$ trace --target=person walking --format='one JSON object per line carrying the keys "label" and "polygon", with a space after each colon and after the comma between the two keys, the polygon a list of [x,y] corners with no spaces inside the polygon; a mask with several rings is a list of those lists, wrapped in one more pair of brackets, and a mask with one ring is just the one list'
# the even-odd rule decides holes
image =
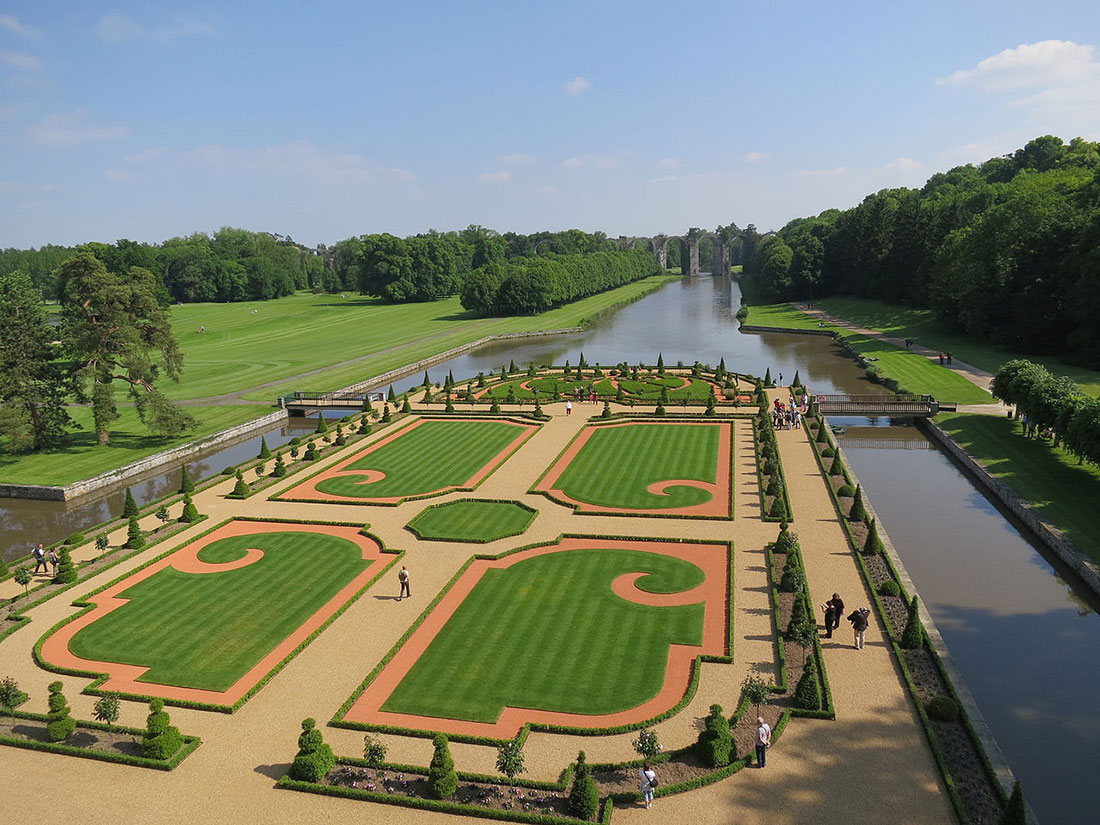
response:
{"label": "person walking", "polygon": [[566,415],[569,416],[571,415],[573,407],[571,401],[567,400],[565,405]]}
{"label": "person walking", "polygon": [[658,781],[656,773],[649,760],[645,760],[642,767],[639,771],[640,785],[640,793],[642,794],[646,810],[651,808],[655,790],[658,786]]}
{"label": "person walking", "polygon": [[771,742],[771,729],[762,717],[757,717],[757,728],[755,738],[755,745],[757,762],[759,768],[764,768],[766,764],[766,754]]}
{"label": "person walking", "polygon": [[47,554],[47,558],[52,569],[52,576],[56,578],[60,560],[60,556],[56,549],[51,548]]}
{"label": "person walking", "polygon": [[852,624],[854,635],[854,647],[858,650],[864,649],[864,636],[869,624],[869,618],[870,612],[868,608],[864,606],[859,608],[851,613],[847,618]]}
{"label": "person walking", "polygon": [[826,633],[826,638],[832,639],[833,624],[835,617],[835,610],[833,602],[830,600],[823,604],[822,608],[824,612],[824,621]]}
{"label": "person walking", "polygon": [[34,574],[37,574],[41,567],[41,572],[45,573],[48,572],[48,564],[45,551],[42,542],[32,549],[32,555],[35,560]]}
{"label": "person walking", "polygon": [[411,594],[409,578],[409,573],[406,566],[403,565],[399,571],[398,576],[400,587],[399,595],[397,598],[398,601],[405,597],[411,597]]}
{"label": "person walking", "polygon": [[834,592],[830,601],[833,604],[834,611],[833,629],[839,628],[839,624],[844,614],[845,605],[838,593]]}

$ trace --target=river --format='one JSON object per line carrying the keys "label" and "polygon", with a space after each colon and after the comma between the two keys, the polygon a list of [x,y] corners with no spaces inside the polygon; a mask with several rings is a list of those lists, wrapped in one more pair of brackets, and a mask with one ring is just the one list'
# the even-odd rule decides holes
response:
{"label": "river", "polygon": [[[842,443],[985,716],[1039,816],[1045,823],[1093,821],[1100,806],[1100,783],[1093,783],[1094,767],[1100,757],[1100,716],[1092,712],[1091,687],[1100,682],[1100,621],[1095,600],[1035,544],[1026,529],[988,500],[956,465],[912,427],[890,426],[888,420],[836,419],[847,427]],[[725,361],[728,369],[763,375],[766,369],[789,382],[797,370],[803,382],[819,393],[875,392],[859,368],[826,337],[740,333],[734,315],[741,302],[738,286],[732,279],[703,276],[676,282],[628,306],[607,314],[581,333],[485,346],[428,370],[433,381],[441,381],[450,370],[457,379],[498,369],[513,359],[517,365],[577,362],[582,351],[590,364],[653,363],[661,353],[666,364]],[[70,504],[0,500],[4,556],[23,554],[31,541],[53,541],[121,511],[121,496],[117,495]],[[189,469],[199,479],[258,453],[259,435],[240,444],[197,459]],[[133,490],[138,502],[149,501],[178,487],[178,473],[143,479]],[[314,421],[293,421],[264,435],[273,447],[314,428]],[[394,385],[400,390],[421,384],[422,372]]]}

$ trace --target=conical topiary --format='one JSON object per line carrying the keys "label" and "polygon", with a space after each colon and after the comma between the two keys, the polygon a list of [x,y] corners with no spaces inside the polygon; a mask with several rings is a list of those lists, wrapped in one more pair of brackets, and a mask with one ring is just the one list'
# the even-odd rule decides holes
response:
{"label": "conical topiary", "polygon": [[421,386],[426,389],[431,388],[431,383],[429,375],[426,369],[424,374],[423,381]]}
{"label": "conical topiary", "polygon": [[797,535],[789,530],[789,525],[782,523],[776,542],[775,552],[790,553],[794,551],[798,551],[800,546]]}
{"label": "conical topiary", "polygon": [[723,767],[732,761],[734,749],[734,743],[730,728],[729,721],[724,715],[722,706],[717,704],[711,704],[709,714],[704,720],[704,728],[700,735],[698,742],[702,758],[708,764],[713,767]]}
{"label": "conical topiary", "polygon": [[46,729],[47,738],[52,742],[59,742],[69,737],[75,729],[76,721],[72,718],[67,701],[62,692],[63,684],[59,681],[54,681],[48,685],[48,711]]}
{"label": "conical topiary", "polygon": [[187,465],[186,464],[181,466],[181,482],[179,490],[180,493],[189,493],[194,491],[195,487],[195,483],[189,472]]}
{"label": "conical topiary", "polygon": [[68,546],[63,545],[58,550],[59,556],[59,560],[56,574],[54,578],[54,582],[64,584],[72,583],[77,581],[77,572],[71,557],[70,551]]}
{"label": "conical topiary", "polygon": [[882,553],[884,549],[882,542],[878,534],[876,521],[872,518],[868,523],[868,533],[863,546],[862,551],[865,555],[876,555]]}
{"label": "conical topiary", "polygon": [[899,644],[903,649],[917,649],[923,646],[924,640],[924,632],[922,623],[919,616],[918,607],[918,598],[915,594],[910,601],[906,626],[903,631]]}
{"label": "conical topiary", "polygon": [[1005,808],[999,821],[1000,825],[1026,825],[1027,820],[1026,809],[1021,787],[1018,779],[1014,784],[1013,789]]}
{"label": "conical topiary", "polygon": [[129,549],[139,549],[145,546],[145,540],[139,524],[138,518],[135,516],[129,519],[127,536],[127,540],[123,547]]}
{"label": "conical topiary", "polygon": [[797,707],[807,710],[820,710],[822,702],[822,696],[815,658],[811,655],[806,657],[802,673],[794,693],[794,700]]}
{"label": "conical topiary", "polygon": [[863,501],[861,485],[857,485],[849,515],[849,521],[866,521],[867,517],[867,513]]}
{"label": "conical topiary", "polygon": [[769,516],[773,519],[780,520],[790,518],[783,495],[777,495],[774,499],[771,507],[769,511]]}
{"label": "conical topiary", "polygon": [[490,408],[490,412],[494,414],[500,414],[502,411],[498,402],[495,398],[492,403]]}
{"label": "conical topiary", "polygon": [[392,383],[388,389],[387,397],[387,401],[391,403],[396,402],[396,396]]}
{"label": "conical topiary", "polygon": [[591,775],[590,770],[585,760],[585,754],[581,750],[575,767],[567,804],[568,813],[578,819],[589,821],[594,820],[598,811],[599,803],[599,794],[597,785]]}
{"label": "conical topiary", "polygon": [[262,435],[261,440],[260,450],[257,458],[263,461],[271,457],[271,452],[266,442],[266,438]]}
{"label": "conical topiary", "polygon": [[164,709],[164,700],[157,698],[150,702],[150,712],[147,718],[146,730],[143,736],[141,747],[143,757],[151,759],[164,760],[168,759],[178,751],[182,745],[182,739],[177,728],[171,725],[169,715]]}
{"label": "conical topiary", "polygon": [[302,731],[298,739],[298,751],[288,773],[292,779],[308,782],[319,782],[335,764],[335,757],[330,745],[324,742],[322,732],[316,728],[315,719],[308,718],[302,721]]}
{"label": "conical topiary", "polygon": [[659,355],[657,362],[657,367],[658,375],[665,375],[665,365],[663,359],[663,353]]}
{"label": "conical topiary", "polygon": [[122,518],[127,519],[138,516],[140,512],[130,488],[128,486],[125,490],[124,503],[122,514]]}
{"label": "conical topiary", "polygon": [[844,472],[844,468],[839,455],[835,455],[830,467],[829,474],[835,476],[843,476]]}
{"label": "conical topiary", "polygon": [[457,790],[458,779],[453,760],[449,751],[448,741],[446,735],[438,734],[433,741],[434,751],[432,760],[429,766],[428,777],[429,790],[435,799],[447,799],[453,796]]}
{"label": "conical topiary", "polygon": [[806,597],[799,595],[793,600],[791,613],[786,634],[790,638],[795,636],[793,629],[800,625],[808,624],[810,621],[810,616],[806,602]]}
{"label": "conical topiary", "polygon": [[773,385],[770,369],[771,368],[767,368],[763,382],[765,388],[771,388]]}
{"label": "conical topiary", "polygon": [[792,387],[801,387],[803,386],[800,379],[800,375],[797,369],[792,383]]}
{"label": "conical topiary", "polygon": [[778,496],[782,494],[782,482],[778,473],[771,474],[765,491],[767,495],[774,496]]}
{"label": "conical topiary", "polygon": [[657,417],[665,417],[666,413],[665,407],[661,404],[658,404],[653,414]]}
{"label": "conical topiary", "polygon": [[451,396],[448,394],[445,405],[445,412],[450,413],[455,412],[455,408]]}

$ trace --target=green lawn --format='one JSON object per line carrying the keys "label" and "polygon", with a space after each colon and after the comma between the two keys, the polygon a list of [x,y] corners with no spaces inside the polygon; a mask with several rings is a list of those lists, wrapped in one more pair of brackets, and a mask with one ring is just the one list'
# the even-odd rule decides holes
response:
{"label": "green lawn", "polygon": [[645,489],[652,483],[674,479],[686,479],[716,483],[720,430],[718,425],[635,423],[623,426],[593,428],[592,435],[553,486],[576,500],[600,506],[627,509],[666,509],[698,505],[710,501],[712,493],[695,487],[683,486],[668,487],[666,495],[655,495]]}
{"label": "green lawn", "polygon": [[[825,324],[787,304],[777,304],[750,306],[746,325],[770,326],[794,329],[825,329],[838,331],[858,353],[870,358],[875,358],[885,377],[894,378],[901,387],[911,392],[930,394],[943,401],[951,401],[963,404],[985,404],[994,402],[992,396],[953,371],[937,364],[921,355],[858,333],[849,332],[830,324]],[[820,300],[816,306],[826,311],[825,302]]]}
{"label": "green lawn", "polygon": [[637,581],[647,592],[676,593],[695,587],[705,578],[701,569],[690,563],[659,554],[628,550],[580,549],[534,557],[502,570],[488,570],[381,708],[385,711],[494,723],[505,706],[585,714],[606,714],[634,708],[655,696],[664,684],[669,644],[702,644],[704,604],[652,607],[626,601],[611,591],[611,582],[620,575],[638,571],[651,574]]}
{"label": "green lawn", "polygon": [[[326,493],[355,498],[383,498],[421,496],[463,485],[502,450],[526,430],[523,426],[504,421],[461,421],[427,420],[349,465],[344,470],[376,470],[386,473],[385,479],[363,485],[364,475],[341,475],[318,483],[316,489]],[[287,495],[293,497],[293,487]]]}
{"label": "green lawn", "polygon": [[362,558],[362,550],[352,542],[338,537],[304,532],[279,532],[224,538],[200,550],[199,560],[211,563],[225,563],[242,557],[248,548],[262,549],[265,557],[250,565],[226,572],[194,574],[167,568],[119,594],[130,601],[77,633],[70,642],[70,650],[82,658],[150,667],[140,681],[218,691],[227,689],[372,563]]}
{"label": "green lawn", "polygon": [[[492,385],[485,394],[488,398],[505,400],[511,392],[516,399],[529,400],[534,399],[534,391],[538,391],[540,400],[552,399],[555,389],[564,397],[573,396],[578,387],[586,391],[593,383],[600,398],[613,398],[616,394],[616,387],[609,378],[595,379],[590,377],[582,380],[568,379],[553,376],[529,379],[525,376]],[[704,402],[711,393],[711,385],[704,381],[686,376],[659,378],[655,376],[642,376],[636,381],[624,378],[618,381],[628,399],[656,401],[660,396],[662,389],[668,389],[670,401],[686,401]],[[522,387],[527,382],[530,388]]]}
{"label": "green lawn", "polygon": [[895,337],[909,338],[934,349],[952,353],[954,357],[992,373],[996,372],[1002,364],[1015,358],[1023,358],[1045,365],[1054,375],[1068,375],[1081,386],[1083,391],[1091,395],[1100,396],[1100,371],[1066,364],[1053,357],[1019,354],[1002,347],[953,331],[937,320],[931,310],[891,305],[875,300],[855,298],[831,298],[816,301],[817,307],[830,314]]}
{"label": "green lawn", "polygon": [[1032,504],[1043,518],[1062,530],[1080,551],[1100,563],[1100,536],[1097,532],[1097,515],[1100,510],[1100,468],[1089,464],[1078,465],[1077,459],[1060,449],[1052,449],[1046,441],[1022,437],[1020,423],[1005,418],[979,415],[941,414],[934,420],[996,477],[1008,484],[1019,496]]}
{"label": "green lawn", "polygon": [[0,452],[0,477],[4,482],[49,485],[65,485],[109,470],[266,414],[273,411],[255,406],[188,407],[188,411],[202,422],[196,433],[176,439],[163,439],[149,435],[132,408],[120,408],[121,417],[112,429],[111,443],[105,447],[97,445],[90,408],[71,408],[70,415],[85,428],[74,432],[68,445],[55,450],[23,455],[13,455]]}
{"label": "green lawn", "polygon": [[514,501],[462,500],[427,508],[418,515],[406,527],[423,539],[446,540],[472,542],[487,542],[524,533],[538,513]]}

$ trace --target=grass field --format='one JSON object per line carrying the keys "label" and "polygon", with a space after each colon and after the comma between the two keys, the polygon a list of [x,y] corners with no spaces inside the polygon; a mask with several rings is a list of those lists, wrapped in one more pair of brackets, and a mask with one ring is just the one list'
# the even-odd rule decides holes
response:
{"label": "grass field", "polygon": [[664,682],[669,644],[702,644],[703,603],[657,608],[629,602],[612,593],[611,582],[622,574],[640,571],[652,574],[639,580],[638,586],[655,593],[676,593],[701,584],[704,572],[691,563],[661,555],[633,550],[583,549],[532,557],[503,570],[488,570],[381,708],[385,711],[494,723],[505,706],[586,714],[610,713],[636,707],[656,695]]}
{"label": "grass field", "polygon": [[[546,377],[531,379],[524,377],[493,385],[485,393],[486,397],[504,400],[511,394],[517,399],[529,400],[534,398],[534,392],[538,391],[540,400],[552,399],[555,389],[564,397],[573,395],[578,387],[586,390],[592,384],[601,398],[610,398],[616,396],[617,386],[610,378],[576,380],[557,377]],[[652,401],[659,399],[663,389],[668,389],[670,401],[685,401],[704,402],[711,393],[711,385],[704,381],[686,376],[659,378],[655,376],[642,376],[636,381],[624,378],[618,382],[627,398]],[[528,387],[520,386],[526,382]]]}
{"label": "grass field", "polygon": [[[992,396],[953,371],[940,366],[921,355],[858,333],[854,333],[829,324],[820,327],[821,322],[784,303],[767,305],[749,306],[748,325],[781,327],[795,329],[826,329],[838,331],[859,354],[876,359],[885,376],[896,379],[901,387],[909,391],[934,395],[937,399],[965,404],[982,404],[995,402]],[[825,302],[820,300],[818,307],[826,311]]]}
{"label": "grass field", "polygon": [[[316,489],[322,492],[354,498],[387,498],[425,495],[465,484],[498,454],[524,432],[525,428],[505,421],[460,421],[426,420],[390,442],[386,443],[343,468],[348,473],[317,482]],[[356,470],[373,470],[385,473],[385,478],[369,483],[363,483],[366,476],[350,473]],[[287,494],[293,498],[293,489]]]}
{"label": "grass field", "polygon": [[709,501],[712,493],[696,487],[671,485],[663,496],[646,491],[649,485],[661,481],[687,479],[711,483],[716,483],[720,437],[719,427],[713,425],[645,424],[635,423],[625,426],[597,427],[554,485],[572,499],[605,507],[628,509],[665,509],[692,506]]}
{"label": "grass field", "polygon": [[429,539],[474,542],[488,542],[526,532],[537,513],[513,501],[462,500],[427,508],[414,518],[406,527],[422,538]]}
{"label": "grass field", "polygon": [[1100,537],[1097,533],[1097,514],[1100,510],[1100,468],[1087,464],[1078,465],[1077,459],[1062,450],[1050,448],[1049,442],[1022,437],[1019,422],[1000,417],[958,414],[940,414],[935,422],[985,466],[991,474],[1007,483],[1019,496],[1032,504],[1043,518],[1062,530],[1080,551],[1100,563]]}
{"label": "grass field", "polygon": [[69,643],[71,652],[88,659],[150,667],[139,681],[219,691],[227,689],[368,566],[360,547],[340,537],[303,532],[278,532],[223,538],[200,550],[199,561],[215,564],[237,560],[250,548],[263,550],[263,559],[231,571],[195,574],[167,568],[119,594],[130,601],[78,632]]}

